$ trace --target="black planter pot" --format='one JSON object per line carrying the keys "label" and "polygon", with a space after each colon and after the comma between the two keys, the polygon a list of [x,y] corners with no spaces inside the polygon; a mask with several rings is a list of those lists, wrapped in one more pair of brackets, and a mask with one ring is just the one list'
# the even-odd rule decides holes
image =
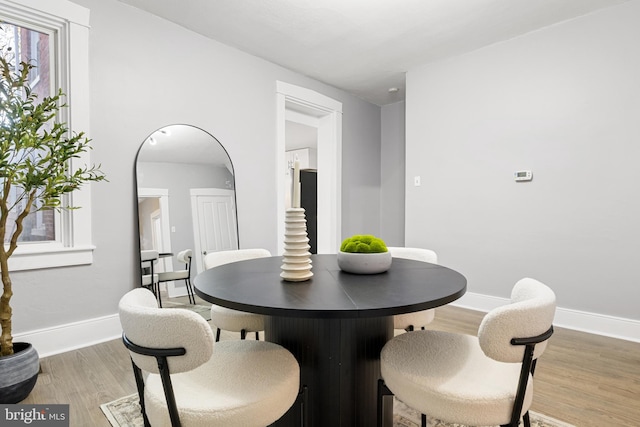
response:
{"label": "black planter pot", "polygon": [[17,403],[25,399],[33,389],[36,383],[39,370],[39,357],[37,352],[31,344],[27,343],[14,343],[14,355],[0,357],[0,404],[12,404]]}

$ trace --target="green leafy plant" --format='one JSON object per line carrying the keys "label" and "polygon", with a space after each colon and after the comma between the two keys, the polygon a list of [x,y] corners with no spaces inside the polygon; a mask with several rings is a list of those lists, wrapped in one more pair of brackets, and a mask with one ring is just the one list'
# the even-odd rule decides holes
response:
{"label": "green leafy plant", "polygon": [[372,235],[355,235],[343,240],[340,249],[342,252],[355,253],[380,253],[387,252],[388,250],[384,241],[383,240]]}
{"label": "green leafy plant", "polygon": [[13,355],[12,316],[10,301],[13,294],[8,261],[18,246],[18,239],[23,230],[23,222],[29,213],[49,209],[74,209],[63,204],[61,197],[76,190],[89,181],[101,181],[106,178],[96,165],[71,170],[70,161],[90,149],[89,140],[83,133],[71,134],[66,124],[56,120],[58,113],[67,106],[62,102],[65,95],[60,89],[54,96],[44,97],[38,101],[29,84],[29,73],[34,66],[23,61],[14,68],[4,48],[0,60],[0,198],[0,234],[3,238],[3,243],[0,247],[0,266],[3,290],[0,300],[0,356]]}

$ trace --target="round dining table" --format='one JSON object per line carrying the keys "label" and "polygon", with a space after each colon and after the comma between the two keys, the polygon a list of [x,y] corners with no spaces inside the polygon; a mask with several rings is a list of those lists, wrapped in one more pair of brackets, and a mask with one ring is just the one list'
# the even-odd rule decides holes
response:
{"label": "round dining table", "polygon": [[[268,257],[230,263],[204,271],[194,278],[195,293],[208,302],[233,309],[265,315],[265,340],[277,343],[288,349],[299,361],[301,372],[300,384],[307,389],[305,416],[309,427],[370,427],[376,425],[378,381],[380,377],[380,352],[385,343],[394,336],[393,315],[431,309],[451,302],[461,297],[466,291],[466,278],[461,274],[444,266],[394,257],[388,271],[377,274],[353,274],[341,271],[335,254],[311,255],[313,276],[308,281],[290,282],[280,278],[282,257]],[[301,413],[297,404],[273,426],[301,426]],[[384,426],[391,426],[392,412],[390,399],[386,399]]]}

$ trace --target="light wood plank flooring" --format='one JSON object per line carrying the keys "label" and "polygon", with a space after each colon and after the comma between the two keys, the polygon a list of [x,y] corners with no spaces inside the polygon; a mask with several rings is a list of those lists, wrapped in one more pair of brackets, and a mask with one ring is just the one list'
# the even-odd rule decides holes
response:
{"label": "light wood plank flooring", "polygon": [[[640,426],[640,344],[558,328],[546,352],[538,362],[533,410],[582,427]],[[89,426],[108,427],[109,423],[99,409],[99,405],[136,391],[128,354],[119,339],[89,347],[41,359],[42,372],[34,390],[23,403],[69,403],[71,426],[84,427]],[[436,309],[436,319],[430,328],[474,334],[484,314],[451,306]]]}

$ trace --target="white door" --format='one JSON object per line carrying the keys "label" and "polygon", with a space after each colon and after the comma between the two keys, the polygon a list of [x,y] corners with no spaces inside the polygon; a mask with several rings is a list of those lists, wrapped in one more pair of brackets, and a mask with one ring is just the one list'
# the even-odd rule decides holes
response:
{"label": "white door", "polygon": [[235,200],[233,190],[217,189],[190,189],[194,230],[194,256],[198,274],[204,270],[204,255],[210,252],[238,249],[238,241],[236,219]]}

